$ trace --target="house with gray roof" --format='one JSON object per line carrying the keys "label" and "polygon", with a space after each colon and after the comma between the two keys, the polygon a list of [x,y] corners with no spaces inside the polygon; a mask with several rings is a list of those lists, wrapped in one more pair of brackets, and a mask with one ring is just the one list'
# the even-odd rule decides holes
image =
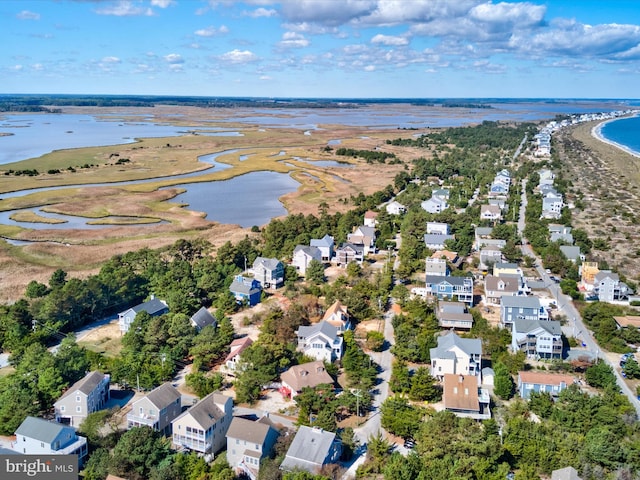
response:
{"label": "house with gray roof", "polygon": [[80,466],[87,454],[87,438],[78,435],[73,427],[50,421],[40,418],[29,416],[28,415],[15,432],[16,440],[13,449],[18,453],[30,455],[78,455],[79,462]]}
{"label": "house with gray roof", "polygon": [[298,342],[297,350],[312,358],[330,363],[342,357],[343,351],[343,339],[339,334],[339,329],[326,321],[322,321],[309,326],[301,326],[296,333]]}
{"label": "house with gray roof", "polygon": [[323,429],[304,426],[300,426],[288,450],[280,468],[285,471],[298,470],[304,470],[314,474],[318,474],[323,466],[338,462],[342,451],[342,446],[340,441],[333,432],[324,431]]}
{"label": "house with gray roof", "polygon": [[457,300],[473,305],[473,280],[471,277],[445,276],[435,276],[427,275],[425,279],[426,295],[435,296],[439,299]]}
{"label": "house with gray roof", "polygon": [[335,255],[333,260],[338,266],[342,266],[346,267],[349,263],[354,262],[362,264],[364,260],[364,246],[348,242],[345,242],[336,250]]}
{"label": "house with gray roof", "polygon": [[154,316],[159,316],[168,313],[169,309],[166,302],[156,298],[152,295],[150,300],[130,308],[118,314],[118,322],[120,330],[122,334],[126,333],[135,319],[138,313],[144,311],[153,317]]}
{"label": "house with gray roof", "polygon": [[548,227],[551,242],[557,242],[561,241],[571,246],[574,242],[573,236],[571,233],[572,227],[559,224],[549,224]]}
{"label": "house with gray roof", "polygon": [[548,320],[548,312],[541,304],[538,297],[534,296],[505,296],[501,298],[500,322],[502,326],[512,325],[515,320],[530,320],[534,321],[543,320]]}
{"label": "house with gray roof", "polygon": [[257,257],[254,261],[252,267],[249,271],[257,281],[259,281],[263,288],[277,289],[284,285],[284,264],[276,258]]}
{"label": "house with gray roof", "polygon": [[322,252],[318,247],[302,245],[299,245],[295,247],[292,258],[292,264],[300,274],[304,276],[306,274],[306,270],[309,264],[313,260],[317,260],[318,262],[322,262]]}
{"label": "house with gray roof", "polygon": [[164,383],[136,401],[132,403],[131,411],[127,415],[127,428],[146,426],[151,428],[166,435],[171,432],[171,423],[181,412],[181,394],[169,383]]}
{"label": "house with gray roof", "polygon": [[425,234],[424,237],[425,246],[429,249],[434,250],[443,250],[445,247],[445,243],[449,240],[454,240],[456,236],[448,234],[441,234],[436,233],[432,234]]}
{"label": "house with gray roof", "polygon": [[427,212],[436,214],[441,212],[448,208],[448,204],[446,200],[436,197],[431,197],[431,198],[421,203],[421,207]]}
{"label": "house with gray roof", "polygon": [[177,448],[183,448],[204,455],[213,455],[222,449],[227,444],[226,436],[233,417],[233,399],[218,392],[212,392],[200,400],[194,405],[178,416],[172,422],[172,443]]}
{"label": "house with gray roof", "polygon": [[250,306],[254,306],[260,303],[262,292],[262,287],[259,281],[253,278],[236,275],[229,288],[230,292],[234,295],[237,303],[245,303]]}
{"label": "house with gray roof", "polygon": [[261,460],[270,455],[280,433],[267,414],[256,420],[240,417],[233,417],[226,436],[227,442],[227,461],[237,474],[247,476],[252,480],[258,479]]}
{"label": "house with gray roof", "polygon": [[217,320],[214,315],[210,313],[206,307],[201,307],[196,313],[191,316],[190,321],[191,325],[199,331],[200,331],[207,326],[217,327]]}
{"label": "house with gray roof", "polygon": [[362,225],[355,228],[353,232],[347,235],[347,241],[354,244],[363,246],[365,255],[376,252],[375,244],[376,240],[375,228],[367,226]]}
{"label": "house with gray roof", "polygon": [[332,258],[334,254],[334,238],[326,233],[322,238],[318,239],[310,239],[310,246],[316,247],[320,250],[321,254],[321,261],[325,262],[329,262]]}
{"label": "house with gray roof", "polygon": [[595,275],[593,292],[598,296],[599,301],[604,302],[608,302],[628,300],[629,295],[634,293],[632,289],[625,283],[621,281],[618,274],[613,272],[610,270],[601,270]]}
{"label": "house with gray roof", "polygon": [[579,260],[584,260],[584,255],[582,255],[581,251],[579,246],[565,245],[560,245],[560,250],[565,257],[572,262],[575,263]]}
{"label": "house with gray roof", "polygon": [[578,474],[576,469],[570,466],[561,469],[553,470],[552,473],[551,480],[583,480]]}
{"label": "house with gray roof", "polygon": [[89,414],[105,408],[105,406],[110,397],[110,375],[96,371],[92,371],[79,380],[63,393],[61,397],[54,403],[54,410],[56,421],[62,423],[67,423],[71,426],[78,427]]}
{"label": "house with gray roof", "polygon": [[482,343],[480,339],[471,339],[459,337],[455,332],[452,331],[437,338],[437,347],[430,349],[431,365],[431,374],[436,378],[442,380],[445,374],[453,374],[479,376],[481,372]]}
{"label": "house with gray roof", "polygon": [[436,317],[441,328],[452,329],[470,330],[473,325],[473,316],[469,313],[468,313],[466,304],[459,302],[438,301],[436,312]]}
{"label": "house with gray roof", "polygon": [[529,358],[562,359],[563,349],[561,325],[558,321],[549,320],[545,321],[535,320],[514,320],[512,328],[512,342],[511,347],[513,352],[523,351]]}

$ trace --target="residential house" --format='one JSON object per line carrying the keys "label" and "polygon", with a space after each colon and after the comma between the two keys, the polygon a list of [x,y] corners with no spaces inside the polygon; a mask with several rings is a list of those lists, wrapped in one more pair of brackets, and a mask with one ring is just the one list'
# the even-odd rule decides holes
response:
{"label": "residential house", "polygon": [[565,245],[561,245],[559,248],[563,255],[569,260],[574,263],[584,260],[584,255],[582,254],[579,246]]}
{"label": "residential house", "polygon": [[555,175],[551,170],[547,169],[543,169],[538,171],[539,177],[539,182],[538,186],[541,187],[544,185],[548,185],[553,186],[555,178]]}
{"label": "residential house", "polygon": [[433,197],[421,203],[422,208],[429,213],[435,214],[440,213],[448,208],[448,204],[446,200],[444,200],[437,198]]}
{"label": "residential house", "polygon": [[334,254],[334,238],[326,233],[322,238],[318,239],[311,239],[310,244],[311,247],[315,247],[319,249],[321,254],[321,262],[329,262],[332,258]]}
{"label": "residential house", "polygon": [[426,231],[427,234],[433,234],[448,235],[450,232],[450,228],[447,223],[439,222],[427,222],[427,226]]}
{"label": "residential house", "polygon": [[385,207],[388,214],[393,215],[400,215],[405,213],[406,211],[406,206],[405,206],[394,200],[389,203]]}
{"label": "residential house", "polygon": [[260,303],[262,292],[262,287],[259,281],[253,278],[236,275],[229,288],[230,292],[234,295],[237,303],[245,303],[250,306],[254,306]]}
{"label": "residential house", "polygon": [[462,263],[462,259],[459,257],[457,252],[450,251],[445,249],[446,250],[436,250],[431,256],[432,259],[444,259],[449,263],[457,268]]}
{"label": "residential house", "polygon": [[501,171],[497,173],[494,179],[494,183],[501,183],[510,186],[511,182],[511,177],[510,172],[506,169],[502,169]]}
{"label": "residential house", "polygon": [[479,387],[479,377],[470,375],[454,374],[444,374],[443,397],[444,408],[459,417],[470,418],[477,420],[485,420],[491,418],[490,405],[490,397],[487,389]]}
{"label": "residential house", "polygon": [[480,257],[479,269],[486,272],[490,270],[493,271],[494,265],[503,261],[503,257],[501,249],[497,247],[494,246],[490,247],[485,247],[480,250],[479,259]]}
{"label": "residential house", "polygon": [[233,399],[218,392],[212,392],[200,400],[194,405],[174,419],[172,423],[173,436],[171,441],[176,448],[183,448],[204,455],[214,455],[223,448],[227,442],[226,436],[233,417]]}
{"label": "residential house", "polygon": [[581,284],[583,288],[587,291],[592,291],[594,287],[595,279],[596,275],[600,272],[597,262],[583,262],[581,266],[580,272],[581,276]]}
{"label": "residential house", "polygon": [[562,242],[571,246],[574,242],[573,235],[571,234],[572,228],[568,226],[556,224],[549,224],[548,228],[550,235],[550,242]]}
{"label": "residential house", "polygon": [[620,280],[618,274],[608,270],[601,270],[595,275],[593,292],[598,296],[598,300],[602,302],[622,301],[627,300],[629,295],[633,294],[633,290],[625,283]]}
{"label": "residential house", "polygon": [[447,240],[455,240],[455,235],[443,234],[424,234],[424,240],[426,247],[431,250],[441,250],[445,249]]}
{"label": "residential house", "polygon": [[370,210],[366,212],[365,211],[363,225],[369,227],[375,228],[378,222],[377,220],[378,214],[379,216],[378,212],[370,211]]}
{"label": "residential house", "polygon": [[240,358],[241,353],[253,343],[252,339],[247,336],[241,338],[237,338],[232,341],[230,345],[230,351],[225,359],[223,367],[221,369],[224,373],[234,376],[239,364]]}
{"label": "residential house", "polygon": [[543,198],[541,218],[560,219],[562,208],[564,207],[563,196],[555,191],[549,191]]}
{"label": "residential house", "polygon": [[428,276],[446,276],[450,273],[448,265],[446,260],[442,258],[426,258],[425,274]]}
{"label": "residential house", "polygon": [[520,290],[520,277],[512,275],[504,275],[499,277],[492,275],[487,275],[485,278],[485,296],[487,304],[499,305],[503,296],[517,296]]}
{"label": "residential house", "polygon": [[322,253],[318,247],[312,246],[299,245],[295,247],[292,258],[292,264],[300,274],[304,276],[306,273],[306,269],[313,259],[319,262],[322,262]]}
{"label": "residential house", "polygon": [[498,222],[502,220],[502,211],[500,207],[496,205],[490,205],[482,204],[480,212],[480,220],[487,220],[493,222]]}
{"label": "residential house", "polygon": [[491,185],[490,185],[488,194],[492,197],[501,196],[505,196],[508,194],[509,190],[509,186],[503,183],[494,181]]}
{"label": "residential house", "polygon": [[132,403],[131,411],[127,415],[127,428],[146,426],[151,428],[166,435],[170,433],[171,429],[171,423],[181,412],[181,394],[169,383],[164,383],[136,401]]}
{"label": "residential house", "polygon": [[27,416],[20,425],[15,432],[16,439],[12,449],[20,454],[33,455],[78,455],[79,465],[82,465],[87,454],[87,438],[77,435],[76,431],[73,427],[31,416]]}
{"label": "residential house", "polygon": [[210,313],[206,307],[201,307],[195,314],[191,316],[190,320],[190,324],[199,331],[200,331],[207,326],[213,326],[215,329],[217,326],[217,320],[214,315]]}
{"label": "residential house", "polygon": [[552,473],[551,480],[582,480],[575,468],[569,466],[561,469],[553,470]]}
{"label": "residential house", "polygon": [[503,211],[507,209],[507,205],[506,200],[505,198],[489,198],[488,200],[488,204],[497,206]]}
{"label": "residential house", "polygon": [[336,251],[335,255],[334,260],[337,265],[346,267],[349,263],[354,262],[361,264],[364,260],[364,246],[346,242],[341,245]]}
{"label": "residential house", "polygon": [[505,275],[515,275],[522,276],[523,274],[522,269],[515,263],[505,263],[501,262],[495,264],[493,268],[493,275],[499,277]]}
{"label": "residential house", "polygon": [[259,281],[263,288],[277,289],[284,285],[284,264],[276,258],[257,257],[254,261],[252,267],[249,271],[257,281]]}
{"label": "residential house", "polygon": [[466,304],[459,302],[455,302],[439,301],[436,310],[436,317],[441,328],[451,329],[470,330],[473,325],[473,316],[469,313],[468,313]]}
{"label": "residential house", "polygon": [[347,235],[347,241],[364,247],[364,255],[376,252],[375,241],[376,241],[375,228],[371,227],[364,226],[360,226],[355,228],[353,233]]}
{"label": "residential house", "polygon": [[67,423],[71,426],[77,428],[87,416],[91,413],[104,409],[110,397],[110,375],[96,371],[92,371],[76,382],[68,389],[63,394],[54,404],[54,410],[56,421],[62,423]]}
{"label": "residential house", "polygon": [[318,474],[323,466],[330,464],[337,463],[341,455],[342,447],[340,440],[335,433],[318,428],[310,427],[302,425],[298,430],[288,450],[280,468],[285,471],[294,470],[303,470],[314,474]]}
{"label": "residential house", "polygon": [[440,299],[456,299],[462,302],[473,304],[473,280],[471,277],[437,276],[426,276],[426,294],[436,296]]}
{"label": "residential house", "polygon": [[514,320],[512,330],[512,348],[513,352],[522,351],[530,358],[561,359],[563,351],[561,324],[557,321],[521,320]]}
{"label": "residential house", "polygon": [[229,464],[236,474],[248,476],[252,480],[258,479],[261,460],[269,456],[280,434],[278,430],[267,414],[256,420],[240,417],[234,417],[227,432],[227,446],[226,459]]}
{"label": "residential house", "polygon": [[338,333],[338,328],[325,321],[308,326],[301,326],[296,333],[298,341],[298,345],[297,349],[306,355],[317,360],[324,361],[330,363],[342,357],[343,349],[343,339]]}
{"label": "residential house", "polygon": [[323,361],[316,361],[293,366],[280,375],[282,386],[280,391],[283,395],[294,399],[304,388],[313,388],[319,385],[326,384],[333,385],[334,379],[327,372]]}
{"label": "residential house", "polygon": [[476,376],[480,375],[481,369],[482,343],[481,339],[471,339],[459,337],[455,332],[451,331],[446,334],[437,337],[437,347],[430,349],[431,367],[431,374],[438,379],[442,379],[445,374],[455,374]]}
{"label": "residential house", "polygon": [[127,333],[135,318],[138,313],[144,311],[153,316],[159,316],[169,312],[169,308],[165,302],[156,298],[152,295],[150,300],[130,308],[122,312],[118,313],[118,322],[121,334]]}
{"label": "residential house", "polygon": [[325,321],[337,328],[339,334],[351,328],[351,324],[347,306],[344,305],[337,299],[326,311],[321,321]]}
{"label": "residential house", "polygon": [[441,188],[443,189],[436,189],[432,191],[432,197],[447,201],[450,199],[450,190],[446,188]]}
{"label": "residential house", "polygon": [[529,399],[532,392],[541,393],[547,393],[556,398],[560,393],[575,382],[575,378],[571,375],[556,373],[550,373],[543,371],[520,371],[518,374],[518,390],[521,398]]}
{"label": "residential house", "polygon": [[614,316],[613,318],[616,323],[618,329],[625,328],[640,329],[640,316]]}
{"label": "residential house", "polygon": [[541,304],[538,297],[532,296],[503,296],[501,299],[501,307],[500,318],[502,326],[512,325],[517,320],[544,321],[548,320],[548,312]]}

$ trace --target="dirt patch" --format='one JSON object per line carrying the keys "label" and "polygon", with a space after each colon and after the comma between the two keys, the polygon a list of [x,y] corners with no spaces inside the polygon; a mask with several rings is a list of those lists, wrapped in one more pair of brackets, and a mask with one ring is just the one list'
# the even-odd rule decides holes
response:
{"label": "dirt patch", "polygon": [[78,344],[90,350],[105,354],[107,356],[114,357],[119,353],[122,347],[122,337],[117,320],[105,325],[97,327],[79,335],[77,339]]}

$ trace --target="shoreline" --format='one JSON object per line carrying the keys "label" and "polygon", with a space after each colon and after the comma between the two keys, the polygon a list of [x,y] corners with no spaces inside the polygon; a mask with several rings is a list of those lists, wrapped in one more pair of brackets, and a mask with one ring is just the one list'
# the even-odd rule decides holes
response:
{"label": "shoreline", "polygon": [[[619,149],[637,158],[640,158],[640,152],[634,150],[626,146],[613,141],[606,138],[602,133],[602,129],[606,124],[621,119],[619,118],[614,118],[603,121],[594,126],[591,130],[591,135],[597,140],[601,142],[609,145]],[[632,118],[640,115],[639,113],[627,118]]]}

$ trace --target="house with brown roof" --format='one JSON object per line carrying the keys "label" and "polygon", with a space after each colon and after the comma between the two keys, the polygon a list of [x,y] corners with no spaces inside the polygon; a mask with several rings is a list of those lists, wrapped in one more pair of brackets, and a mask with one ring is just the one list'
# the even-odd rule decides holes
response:
{"label": "house with brown roof", "polygon": [[136,401],[132,405],[131,412],[127,414],[127,428],[147,426],[166,435],[171,432],[171,423],[181,412],[181,394],[169,383],[164,383]]}
{"label": "house with brown roof", "polygon": [[327,309],[321,321],[325,321],[338,328],[338,333],[342,333],[346,330],[351,329],[350,319],[347,306],[343,305],[338,299]]}
{"label": "house with brown roof", "polygon": [[226,436],[233,417],[233,399],[218,392],[212,392],[176,418],[172,422],[173,435],[172,440],[174,446],[196,452],[205,455],[212,455],[221,450],[226,444]]}
{"label": "house with brown roof", "polygon": [[443,400],[445,408],[460,417],[472,418],[478,420],[483,420],[491,418],[491,414],[489,406],[490,402],[489,394],[487,390],[479,386],[479,377],[471,375],[447,374],[444,377]]}
{"label": "house with brown roof", "polygon": [[379,213],[370,210],[366,212],[365,211],[363,225],[369,227],[373,227],[375,228],[378,222],[377,220]]}
{"label": "house with brown roof", "polygon": [[293,398],[298,394],[306,387],[313,388],[319,385],[326,384],[333,385],[334,380],[326,370],[324,362],[320,361],[315,361],[290,367],[289,369],[281,374],[282,393]]}
{"label": "house with brown roof", "polygon": [[253,343],[252,339],[247,336],[246,337],[238,338],[233,340],[230,345],[230,351],[225,359],[224,364],[221,369],[225,373],[229,375],[234,375],[236,371],[240,357],[241,353]]}
{"label": "house with brown roof", "polygon": [[253,420],[241,417],[234,417],[226,434],[227,446],[227,463],[240,475],[245,474],[252,480],[258,478],[261,460],[270,455],[279,435],[278,430],[268,416]]}
{"label": "house with brown roof", "polygon": [[614,320],[618,328],[640,328],[640,316],[613,316]]}
{"label": "house with brown roof", "polygon": [[484,285],[486,302],[495,305],[500,305],[503,296],[517,296],[520,289],[520,278],[514,275],[509,275],[495,276],[490,274],[485,277],[485,281]]}
{"label": "house with brown roof", "polygon": [[62,395],[54,404],[55,421],[62,423],[67,423],[71,426],[78,427],[89,414],[105,408],[105,406],[110,397],[110,375],[96,371],[92,371],[87,374],[68,389]]}
{"label": "house with brown roof", "polygon": [[556,398],[560,393],[571,385],[575,383],[575,378],[571,375],[555,373],[551,373],[543,371],[520,371],[518,374],[518,389],[521,398],[528,399],[532,392],[541,393],[547,393]]}

